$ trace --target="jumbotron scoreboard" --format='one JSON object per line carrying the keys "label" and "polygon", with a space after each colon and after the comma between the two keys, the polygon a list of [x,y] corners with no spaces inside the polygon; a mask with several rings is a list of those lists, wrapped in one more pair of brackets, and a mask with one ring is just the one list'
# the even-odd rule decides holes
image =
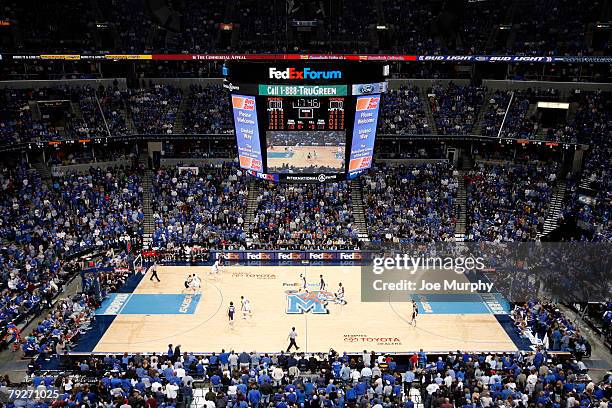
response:
{"label": "jumbotron scoreboard", "polygon": [[355,177],[371,166],[374,147],[381,95],[388,88],[385,79],[385,67],[379,64],[362,62],[346,63],[334,63],[296,60],[279,63],[236,62],[229,65],[225,85],[230,91],[240,166],[256,177],[279,182],[315,182],[332,181]]}

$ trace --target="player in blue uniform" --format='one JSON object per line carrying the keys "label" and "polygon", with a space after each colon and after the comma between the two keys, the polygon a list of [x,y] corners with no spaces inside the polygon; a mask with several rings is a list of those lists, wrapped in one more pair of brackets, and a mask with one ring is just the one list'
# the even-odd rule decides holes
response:
{"label": "player in blue uniform", "polygon": [[228,310],[228,314],[229,324],[232,329],[234,325],[234,320],[235,308],[233,302],[230,302]]}
{"label": "player in blue uniform", "polygon": [[412,303],[412,319],[410,323],[411,325],[416,326],[416,320],[419,311],[417,302],[413,300]]}

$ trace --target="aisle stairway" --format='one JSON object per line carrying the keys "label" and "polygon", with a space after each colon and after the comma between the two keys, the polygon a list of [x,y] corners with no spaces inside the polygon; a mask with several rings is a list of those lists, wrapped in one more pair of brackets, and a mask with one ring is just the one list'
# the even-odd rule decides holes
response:
{"label": "aisle stairway", "polygon": [[426,90],[422,89],[424,90],[421,90],[421,98],[424,105],[426,117],[428,122],[429,127],[431,130],[432,135],[438,135],[438,130],[435,124],[435,122],[427,94]]}
{"label": "aisle stairway", "polygon": [[32,167],[37,171],[40,176],[42,181],[49,185],[52,178],[52,174],[50,168],[43,162],[41,157],[41,160],[37,160],[32,163]]}
{"label": "aisle stairway", "polygon": [[148,158],[148,154],[146,151],[140,153],[139,159],[139,163],[145,165],[145,172],[143,178],[143,208],[144,220],[143,249],[151,248],[153,243],[153,234],[155,230],[155,225],[153,216],[152,201],[152,187],[153,171],[147,167]]}
{"label": "aisle stairway", "polygon": [[477,135],[481,135],[485,114],[487,114],[492,107],[490,102],[492,94],[490,90],[485,93],[484,103],[480,110],[475,122],[471,133]]}
{"label": "aisle stairway", "polygon": [[560,180],[556,185],[553,192],[550,205],[547,212],[542,233],[538,231],[537,237],[540,238],[548,234],[557,228],[558,219],[561,213],[566,191],[566,183],[564,180]]}
{"label": "aisle stairway", "polygon": [[131,112],[130,108],[126,105],[126,107],[121,110],[121,114],[123,115],[126,125],[129,134],[136,134],[138,133],[135,126]]}
{"label": "aisle stairway", "polygon": [[370,240],[367,228],[367,225],[365,217],[362,188],[359,178],[351,180],[349,183],[352,205],[355,226],[358,233],[359,242],[369,242]]}
{"label": "aisle stairway", "polygon": [[189,105],[190,99],[187,95],[183,94],[183,96],[179,105],[177,113],[173,123],[173,134],[184,134],[184,125],[183,121],[184,117],[184,112],[188,109]]}
{"label": "aisle stairway", "polygon": [[251,179],[248,186],[248,194],[247,209],[245,219],[245,229],[250,231],[254,227],[253,223],[254,223],[255,214],[257,210],[258,206],[258,198],[261,190],[259,181],[255,179]]}
{"label": "aisle stairway", "polygon": [[466,228],[467,198],[467,185],[464,176],[465,172],[462,170],[457,170],[458,187],[456,205],[457,222],[455,228],[455,241],[459,242],[463,242],[465,239]]}

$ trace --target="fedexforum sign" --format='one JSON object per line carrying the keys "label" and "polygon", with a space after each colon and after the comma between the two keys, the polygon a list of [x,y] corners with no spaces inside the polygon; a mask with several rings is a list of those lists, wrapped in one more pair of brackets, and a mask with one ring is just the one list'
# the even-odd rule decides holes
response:
{"label": "fedexforum sign", "polygon": [[294,68],[287,68],[284,70],[279,70],[273,67],[269,68],[269,79],[278,79],[303,80],[310,79],[314,80],[319,79],[342,79],[342,72],[337,70],[331,71],[318,71],[305,67],[301,71]]}

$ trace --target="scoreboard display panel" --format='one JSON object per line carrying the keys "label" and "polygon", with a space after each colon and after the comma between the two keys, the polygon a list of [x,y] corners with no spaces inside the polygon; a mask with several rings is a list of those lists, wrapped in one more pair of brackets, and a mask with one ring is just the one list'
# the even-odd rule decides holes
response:
{"label": "scoreboard display panel", "polygon": [[[386,90],[382,66],[374,64],[357,64],[356,68],[347,65],[296,61],[292,63],[231,63],[226,85],[234,95],[250,96],[249,106],[257,111],[257,121],[248,120],[249,126],[245,126],[245,113],[234,110],[235,127],[241,166],[258,177],[278,181],[297,182],[339,180],[355,176],[371,166],[375,135],[378,106],[373,102],[380,100],[380,94]],[[364,106],[363,96],[371,97]],[[259,138],[260,150],[253,145]]]}
{"label": "scoreboard display panel", "polygon": [[267,97],[267,130],[271,131],[276,130],[286,130],[295,131],[306,130],[310,131],[321,130],[345,130],[344,115],[345,97],[329,98],[311,98]]}

